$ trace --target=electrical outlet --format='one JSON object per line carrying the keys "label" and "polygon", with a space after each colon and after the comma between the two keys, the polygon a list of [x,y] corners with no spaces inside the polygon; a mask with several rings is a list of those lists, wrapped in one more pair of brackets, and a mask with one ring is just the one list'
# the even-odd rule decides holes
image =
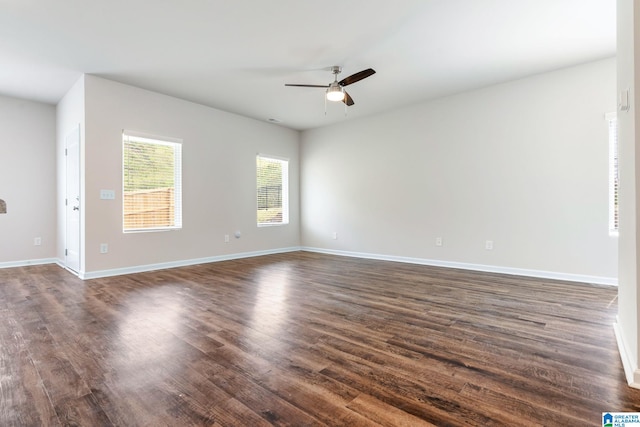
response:
{"label": "electrical outlet", "polygon": [[36,246],[40,246],[42,244],[42,240],[41,237],[38,237],[34,238],[34,245]]}
{"label": "electrical outlet", "polygon": [[485,249],[488,250],[493,250],[493,241],[491,240],[486,240],[485,245]]}
{"label": "electrical outlet", "polygon": [[437,246],[441,246],[443,245],[443,241],[442,237],[436,237],[435,241],[435,245]]}
{"label": "electrical outlet", "polygon": [[224,241],[225,243],[229,243],[230,239],[230,236],[227,234],[225,234],[224,237]]}
{"label": "electrical outlet", "polygon": [[332,234],[332,238],[333,240],[337,240],[338,236],[337,238],[337,232],[334,231]]}
{"label": "electrical outlet", "polygon": [[109,253],[108,252],[108,244],[106,243],[101,243],[100,246],[100,253],[103,254]]}

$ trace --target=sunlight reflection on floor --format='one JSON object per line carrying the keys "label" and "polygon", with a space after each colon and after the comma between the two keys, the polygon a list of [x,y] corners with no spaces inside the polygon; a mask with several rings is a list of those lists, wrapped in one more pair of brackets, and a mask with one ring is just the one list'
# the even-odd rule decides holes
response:
{"label": "sunlight reflection on floor", "polygon": [[180,352],[180,347],[185,347],[186,343],[176,337],[184,327],[179,323],[184,314],[184,295],[177,291],[180,289],[172,286],[162,286],[142,290],[130,295],[122,304],[126,307],[128,312],[119,323],[117,331],[118,360],[112,362],[121,369],[123,368],[131,373],[130,378],[120,378],[126,383],[130,382],[134,384],[151,371],[171,371],[171,359],[175,358],[176,352]]}
{"label": "sunlight reflection on floor", "polygon": [[257,344],[265,338],[263,334],[270,335],[276,335],[280,333],[282,327],[288,316],[286,299],[291,280],[289,266],[275,266],[272,269],[260,271],[257,281],[258,290],[256,294],[255,303],[252,315],[251,327],[259,333],[254,337]]}

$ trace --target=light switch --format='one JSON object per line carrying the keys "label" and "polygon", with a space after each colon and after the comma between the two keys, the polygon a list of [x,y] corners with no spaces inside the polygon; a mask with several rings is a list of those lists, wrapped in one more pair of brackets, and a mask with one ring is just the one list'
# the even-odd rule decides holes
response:
{"label": "light switch", "polygon": [[115,198],[115,191],[113,190],[100,190],[100,199],[105,200],[114,200]]}

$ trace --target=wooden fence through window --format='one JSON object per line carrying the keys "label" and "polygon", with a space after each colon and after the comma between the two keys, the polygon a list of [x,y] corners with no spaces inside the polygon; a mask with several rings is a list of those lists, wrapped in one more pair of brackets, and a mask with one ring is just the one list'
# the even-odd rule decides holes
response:
{"label": "wooden fence through window", "polygon": [[124,229],[139,229],[150,228],[169,227],[174,225],[175,209],[174,188],[160,188],[162,189],[141,190],[124,193]]}

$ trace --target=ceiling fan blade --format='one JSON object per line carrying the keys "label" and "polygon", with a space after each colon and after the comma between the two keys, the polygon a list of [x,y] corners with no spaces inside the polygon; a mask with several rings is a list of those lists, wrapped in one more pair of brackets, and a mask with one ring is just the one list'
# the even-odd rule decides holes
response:
{"label": "ceiling fan blade", "polygon": [[375,70],[374,70],[370,68],[365,70],[364,70],[347,77],[340,81],[339,84],[341,86],[346,86],[357,82],[374,74],[375,74]]}
{"label": "ceiling fan blade", "polygon": [[330,86],[328,85],[317,85],[299,84],[285,84],[285,86],[300,87],[311,87],[326,88]]}
{"label": "ceiling fan blade", "polygon": [[350,95],[345,91],[344,90],[345,97],[343,100],[343,101],[347,106],[351,106],[354,105],[354,102]]}

